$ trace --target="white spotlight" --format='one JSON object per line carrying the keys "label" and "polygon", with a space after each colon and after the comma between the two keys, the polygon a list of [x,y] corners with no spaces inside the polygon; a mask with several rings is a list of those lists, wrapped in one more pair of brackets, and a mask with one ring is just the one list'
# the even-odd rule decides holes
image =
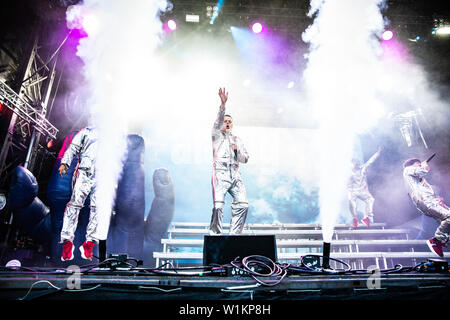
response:
{"label": "white spotlight", "polygon": [[393,38],[393,32],[391,30],[387,30],[383,32],[382,36],[383,40],[387,41]]}
{"label": "white spotlight", "polygon": [[437,27],[436,34],[439,35],[449,35],[450,33],[450,26],[443,26],[438,28]]}
{"label": "white spotlight", "polygon": [[186,22],[190,22],[199,23],[199,15],[191,14],[186,14]]}

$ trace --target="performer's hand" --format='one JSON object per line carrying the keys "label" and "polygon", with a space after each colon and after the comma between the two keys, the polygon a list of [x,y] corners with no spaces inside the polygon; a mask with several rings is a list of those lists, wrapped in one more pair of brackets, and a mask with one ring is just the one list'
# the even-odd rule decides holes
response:
{"label": "performer's hand", "polygon": [[228,92],[225,92],[225,88],[220,88],[219,91],[219,96],[221,100],[221,108],[224,108],[228,98]]}
{"label": "performer's hand", "polygon": [[58,170],[61,178],[62,176],[67,174],[67,169],[66,165],[62,164],[61,164]]}

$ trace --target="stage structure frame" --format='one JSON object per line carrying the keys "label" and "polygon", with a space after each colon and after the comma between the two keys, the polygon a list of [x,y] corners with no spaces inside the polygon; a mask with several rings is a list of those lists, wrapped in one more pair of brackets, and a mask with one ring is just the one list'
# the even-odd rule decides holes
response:
{"label": "stage structure frame", "polygon": [[[48,46],[39,43],[39,32],[40,28],[36,27],[30,34],[29,39],[21,49],[22,54],[16,53],[15,61],[18,61],[13,80],[8,84],[0,80],[0,104],[10,111],[2,113],[4,128],[2,132],[2,145],[0,151],[0,192],[6,195],[9,188],[9,182],[12,171],[18,166],[22,166],[32,172],[34,176],[39,177],[45,161],[50,157],[56,157],[56,153],[52,154],[47,148],[47,142],[56,140],[59,130],[48,120],[57,94],[59,85],[54,88],[55,79],[57,79],[57,65],[59,52],[57,50],[47,61],[43,57],[47,54]],[[2,243],[4,250],[8,245],[13,223],[13,214],[6,204],[1,217],[2,223],[6,230]],[[61,79],[62,74],[60,70],[58,83]]]}

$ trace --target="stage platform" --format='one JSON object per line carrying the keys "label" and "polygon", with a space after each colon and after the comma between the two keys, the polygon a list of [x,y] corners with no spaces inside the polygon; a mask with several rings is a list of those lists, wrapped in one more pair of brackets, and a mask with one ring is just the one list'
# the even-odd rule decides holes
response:
{"label": "stage platform", "polygon": [[[428,300],[432,299],[449,300],[450,276],[449,270],[436,270],[424,266],[436,257],[429,251],[424,240],[412,239],[408,229],[388,228],[380,222],[369,227],[354,227],[347,225],[336,225],[331,244],[330,269],[304,267],[302,257],[309,256],[322,257],[322,230],[319,224],[247,224],[243,235],[274,235],[276,240],[277,260],[273,262],[284,270],[278,274],[260,275],[240,272],[230,264],[212,267],[202,265],[204,236],[208,234],[208,224],[173,222],[165,238],[161,239],[162,251],[152,253],[157,262],[155,267],[147,268],[133,264],[116,266],[93,264],[79,267],[68,264],[63,268],[41,268],[37,267],[1,268],[0,273],[0,299],[4,301],[23,300],[67,300],[138,301],[143,300],[170,301],[243,301],[294,300],[316,301],[321,300]],[[448,262],[449,258],[445,257],[441,262]],[[225,224],[225,234],[229,226]]]}
{"label": "stage platform", "polygon": [[0,289],[1,300],[128,300],[283,300],[306,300],[339,299],[348,300],[371,299],[381,300],[390,299],[411,299],[416,300],[449,299],[450,273],[436,273],[402,272],[387,274],[344,274],[288,275],[280,281],[280,277],[259,277],[266,285],[259,283],[249,276],[224,277],[220,276],[178,275],[169,275],[161,276],[147,275],[143,272],[94,270],[86,274],[75,274],[59,272],[21,272],[7,271],[0,274]]}
{"label": "stage platform", "polygon": [[[389,228],[383,223],[373,223],[369,227],[362,225],[356,227],[346,224],[339,224],[335,226],[331,243],[331,257],[341,260],[345,260],[353,269],[363,269],[373,266],[382,269],[392,268],[399,264],[409,266],[414,266],[430,258],[437,258],[430,251],[425,240],[417,240],[411,237],[411,230],[403,228]],[[276,241],[278,262],[285,263],[299,263],[303,255],[310,254],[322,254],[323,238],[321,225],[316,223],[308,224],[246,224],[242,235],[275,235]],[[178,267],[202,265],[204,236],[209,234],[209,223],[181,222],[173,222],[169,228],[166,238],[161,239],[162,251],[153,253],[157,267],[168,263]],[[224,224],[224,235],[229,231],[229,224]],[[332,262],[332,267],[337,268],[341,267]]]}

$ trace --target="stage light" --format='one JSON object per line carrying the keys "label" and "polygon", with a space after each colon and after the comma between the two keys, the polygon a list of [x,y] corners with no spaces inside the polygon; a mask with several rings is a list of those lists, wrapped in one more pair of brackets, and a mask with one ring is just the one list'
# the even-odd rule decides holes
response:
{"label": "stage light", "polygon": [[386,30],[382,35],[382,39],[386,41],[390,40],[390,38],[391,40],[393,36],[393,32],[389,30]]}
{"label": "stage light", "polygon": [[258,22],[257,22],[253,24],[252,27],[252,31],[257,34],[261,32],[263,28],[262,24]]}
{"label": "stage light", "polygon": [[199,23],[200,18],[199,15],[191,14],[186,14],[186,22],[190,22]]}
{"label": "stage light", "polygon": [[0,210],[4,210],[2,209],[6,206],[7,200],[7,198],[5,194],[4,193],[0,193]]}
{"label": "stage light", "polygon": [[438,35],[450,35],[450,26],[442,26],[437,28],[435,33]]}
{"label": "stage light", "polygon": [[54,144],[52,139],[50,139],[47,143],[47,148],[50,149],[52,148]]}
{"label": "stage light", "polygon": [[291,80],[288,84],[287,88],[290,89],[294,87],[295,83],[292,81]]}
{"label": "stage light", "polygon": [[212,16],[213,9],[212,6],[207,6],[206,11],[206,16],[211,18]]}
{"label": "stage light", "polygon": [[218,16],[224,3],[224,0],[219,0],[217,4],[213,7],[209,6],[207,8],[207,16],[210,17],[210,24],[213,25]]}
{"label": "stage light", "polygon": [[89,35],[95,35],[98,31],[100,23],[97,16],[91,11],[85,11],[83,7],[78,5],[69,6],[66,12],[66,24],[69,29],[74,30],[72,29],[82,30]]}
{"label": "stage light", "polygon": [[176,22],[174,20],[170,19],[169,21],[168,19],[167,26],[170,29],[168,30],[175,31],[177,27],[177,26]]}

